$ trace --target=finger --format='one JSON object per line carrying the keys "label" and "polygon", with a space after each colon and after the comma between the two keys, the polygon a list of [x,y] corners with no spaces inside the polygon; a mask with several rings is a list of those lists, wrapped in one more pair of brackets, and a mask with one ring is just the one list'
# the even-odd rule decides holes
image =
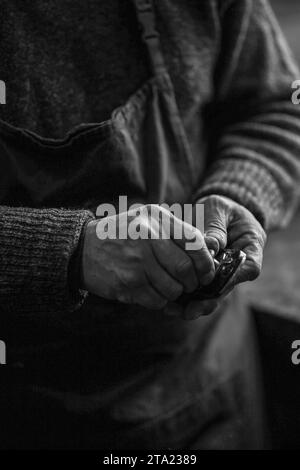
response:
{"label": "finger", "polygon": [[164,309],[168,301],[155,290],[155,289],[148,285],[138,289],[134,292],[132,296],[133,300],[133,303],[140,305],[148,309],[153,310],[160,310]]}
{"label": "finger", "polygon": [[210,284],[213,280],[215,276],[215,267],[212,255],[206,246],[202,250],[192,251],[187,251],[192,260],[195,267],[200,285],[206,286]]}
{"label": "finger", "polygon": [[171,237],[176,244],[189,255],[192,260],[197,276],[197,278],[202,285],[206,285],[213,281],[215,269],[212,257],[209,252],[202,234],[198,229],[174,216],[172,213],[161,207],[160,212],[160,220],[164,239]]}
{"label": "finger", "polygon": [[198,278],[191,258],[171,240],[152,240],[152,246],[153,252],[158,262],[162,268],[168,272],[170,276],[178,281],[183,287],[185,292],[190,293],[196,290],[198,286]]}
{"label": "finger", "polygon": [[166,272],[158,263],[154,258],[146,267],[146,272],[149,282],[154,289],[162,296],[169,301],[174,301],[182,295],[184,289],[182,284],[181,284]]}
{"label": "finger", "polygon": [[[246,261],[240,268],[238,272],[235,280],[235,284],[251,281],[255,280],[260,274],[262,269],[263,259],[263,247],[260,241],[255,241],[250,244],[246,247],[243,247],[243,250],[246,254]],[[238,248],[238,244],[234,245]]]}
{"label": "finger", "polygon": [[228,215],[225,206],[222,206],[218,200],[211,198],[208,203],[205,204],[204,211],[205,216],[204,218],[205,236],[205,240],[207,245],[209,249],[214,250],[217,254],[220,249],[225,249],[227,245],[227,237]]}
{"label": "finger", "polygon": [[207,285],[214,279],[215,269],[213,259],[207,247],[202,233],[195,227],[180,220],[173,216],[172,223],[173,223],[172,232],[176,235],[182,233],[181,238],[178,236],[174,236],[174,242],[183,250],[188,254],[192,261],[197,275],[198,280],[201,285]]}

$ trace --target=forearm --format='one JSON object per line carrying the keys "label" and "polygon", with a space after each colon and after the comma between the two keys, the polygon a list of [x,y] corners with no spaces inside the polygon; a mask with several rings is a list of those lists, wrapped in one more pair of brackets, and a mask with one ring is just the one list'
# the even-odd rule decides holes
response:
{"label": "forearm", "polygon": [[207,118],[210,146],[210,164],[206,178],[196,195],[197,198],[211,194],[220,194],[228,197],[247,207],[257,218],[266,229],[286,225],[294,211],[298,200],[298,189],[300,178],[300,107],[292,104],[292,84],[299,74],[283,36],[266,2],[261,0],[227,1],[228,9],[223,12],[222,22],[223,28],[223,40],[215,72],[215,92],[213,101],[208,109]]}
{"label": "forearm", "polygon": [[86,223],[93,217],[89,211],[75,211],[59,209],[48,209],[42,210],[26,208],[14,208],[1,206],[0,211],[0,295],[1,307],[4,311],[16,313],[22,310],[22,314],[51,314],[62,311],[72,311],[79,307],[85,295],[77,289],[72,289],[69,270],[72,257],[77,249],[82,231]]}
{"label": "forearm", "polygon": [[218,146],[214,151],[213,160],[206,177],[197,195],[199,197],[215,194],[226,196],[247,207],[257,218],[266,229],[285,226],[293,215],[299,199],[300,163],[300,110],[287,103],[276,102],[264,107],[263,111],[254,115],[250,118],[228,127],[224,131],[218,142]]}

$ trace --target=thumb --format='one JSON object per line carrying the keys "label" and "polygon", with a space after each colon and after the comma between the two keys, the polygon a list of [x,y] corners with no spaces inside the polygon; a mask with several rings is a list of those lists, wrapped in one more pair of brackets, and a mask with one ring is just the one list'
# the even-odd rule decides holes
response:
{"label": "thumb", "polygon": [[208,248],[216,253],[226,248],[227,244],[227,233],[228,219],[227,212],[225,207],[220,205],[217,201],[206,201],[209,202],[205,204],[205,216],[204,220],[205,234],[205,240]]}

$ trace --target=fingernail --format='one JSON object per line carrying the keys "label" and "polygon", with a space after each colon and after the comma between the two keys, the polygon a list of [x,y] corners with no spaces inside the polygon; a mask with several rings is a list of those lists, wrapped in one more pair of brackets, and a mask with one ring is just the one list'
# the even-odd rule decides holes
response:
{"label": "fingernail", "polygon": [[205,286],[209,285],[213,280],[215,275],[215,271],[213,270],[210,271],[210,272],[201,278],[201,284]]}

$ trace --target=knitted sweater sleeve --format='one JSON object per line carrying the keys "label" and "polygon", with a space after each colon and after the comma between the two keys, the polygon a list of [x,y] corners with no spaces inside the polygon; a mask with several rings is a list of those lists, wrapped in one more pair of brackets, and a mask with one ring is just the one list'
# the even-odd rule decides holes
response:
{"label": "knitted sweater sleeve", "polygon": [[0,206],[0,294],[1,310],[9,312],[33,315],[37,312],[50,315],[55,313],[73,311],[79,307],[84,299],[85,293],[70,286],[68,271],[71,260],[77,249],[84,226],[94,216],[88,211],[76,211],[61,209],[44,209],[14,208]]}
{"label": "knitted sweater sleeve", "polygon": [[221,2],[221,19],[222,33],[220,41],[220,53],[215,67],[214,94],[214,101],[207,109],[208,133],[210,137],[209,169],[203,184],[197,193],[196,198],[214,194],[227,196],[248,208],[267,229],[285,226],[293,214],[299,197],[300,167],[300,107],[292,103],[292,85],[295,80],[300,79],[300,74],[267,0],[230,0]]}

